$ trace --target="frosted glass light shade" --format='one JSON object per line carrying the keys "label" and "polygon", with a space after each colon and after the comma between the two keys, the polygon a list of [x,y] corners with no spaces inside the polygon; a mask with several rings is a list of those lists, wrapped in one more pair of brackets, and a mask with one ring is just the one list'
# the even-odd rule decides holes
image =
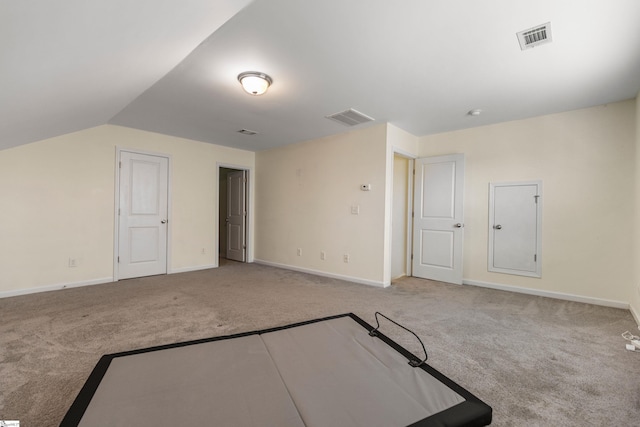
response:
{"label": "frosted glass light shade", "polygon": [[257,96],[265,93],[272,82],[272,79],[267,75],[263,73],[257,72],[242,72],[238,77],[238,81],[242,84],[243,88],[248,94]]}

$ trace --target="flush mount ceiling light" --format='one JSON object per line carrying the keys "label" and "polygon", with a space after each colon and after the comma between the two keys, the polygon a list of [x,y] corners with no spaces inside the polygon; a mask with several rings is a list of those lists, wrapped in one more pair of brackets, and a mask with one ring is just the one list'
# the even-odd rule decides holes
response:
{"label": "flush mount ceiling light", "polygon": [[467,115],[472,116],[479,116],[482,112],[482,110],[480,109],[471,109],[467,114]]}
{"label": "flush mount ceiling light", "polygon": [[238,75],[238,81],[242,84],[243,88],[248,94],[256,96],[264,94],[272,83],[272,79],[264,73],[252,71],[244,72]]}

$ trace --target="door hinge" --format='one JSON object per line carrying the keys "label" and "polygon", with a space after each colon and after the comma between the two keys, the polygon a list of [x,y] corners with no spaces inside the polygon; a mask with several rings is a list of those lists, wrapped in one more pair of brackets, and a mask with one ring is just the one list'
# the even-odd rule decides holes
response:
{"label": "door hinge", "polygon": [[120,160],[119,165],[120,170],[122,166],[122,162]]}
{"label": "door hinge", "polygon": [[121,215],[121,210],[122,209],[118,208],[118,215]]}
{"label": "door hinge", "polygon": [[415,216],[415,212],[412,212],[412,218],[416,217]]}
{"label": "door hinge", "polygon": [[534,199],[536,204],[538,203],[538,198],[541,196],[539,195],[534,195]]}
{"label": "door hinge", "polygon": [[537,254],[534,254],[534,262],[537,262]]}
{"label": "door hinge", "polygon": [[410,259],[413,260],[414,258],[414,256],[412,252]]}
{"label": "door hinge", "polygon": [[120,258],[118,255],[117,260],[118,264],[120,262]]}

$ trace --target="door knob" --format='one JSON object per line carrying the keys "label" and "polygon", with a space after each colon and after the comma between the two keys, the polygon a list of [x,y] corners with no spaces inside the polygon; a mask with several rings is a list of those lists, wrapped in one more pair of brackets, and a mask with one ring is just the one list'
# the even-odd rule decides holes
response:
{"label": "door knob", "polygon": [[463,226],[463,224],[459,223],[457,223],[453,226],[456,228],[462,228]]}
{"label": "door knob", "polygon": [[168,220],[164,219],[162,220],[161,221],[162,225],[163,224],[167,223],[167,221]]}
{"label": "door knob", "polygon": [[502,228],[502,226],[500,225],[494,225],[494,226],[493,228],[497,230],[503,229]]}

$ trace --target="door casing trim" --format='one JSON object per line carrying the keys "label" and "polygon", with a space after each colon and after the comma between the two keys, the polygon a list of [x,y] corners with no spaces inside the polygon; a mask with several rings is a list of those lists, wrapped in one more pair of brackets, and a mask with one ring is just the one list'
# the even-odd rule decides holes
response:
{"label": "door casing trim", "polygon": [[[251,184],[253,169],[245,165],[234,164],[225,162],[216,162],[216,184],[217,197],[215,197],[215,211],[216,216],[215,220],[217,225],[219,222],[220,196],[219,189],[220,183],[219,179],[220,175],[220,169],[223,168],[241,170],[246,172],[246,208],[247,214],[245,228],[245,262],[248,263],[254,262],[252,244],[253,220],[252,190],[253,191]],[[219,234],[221,230],[218,224],[216,237],[217,242],[213,245],[214,249],[214,261],[215,267],[219,267]]]}

